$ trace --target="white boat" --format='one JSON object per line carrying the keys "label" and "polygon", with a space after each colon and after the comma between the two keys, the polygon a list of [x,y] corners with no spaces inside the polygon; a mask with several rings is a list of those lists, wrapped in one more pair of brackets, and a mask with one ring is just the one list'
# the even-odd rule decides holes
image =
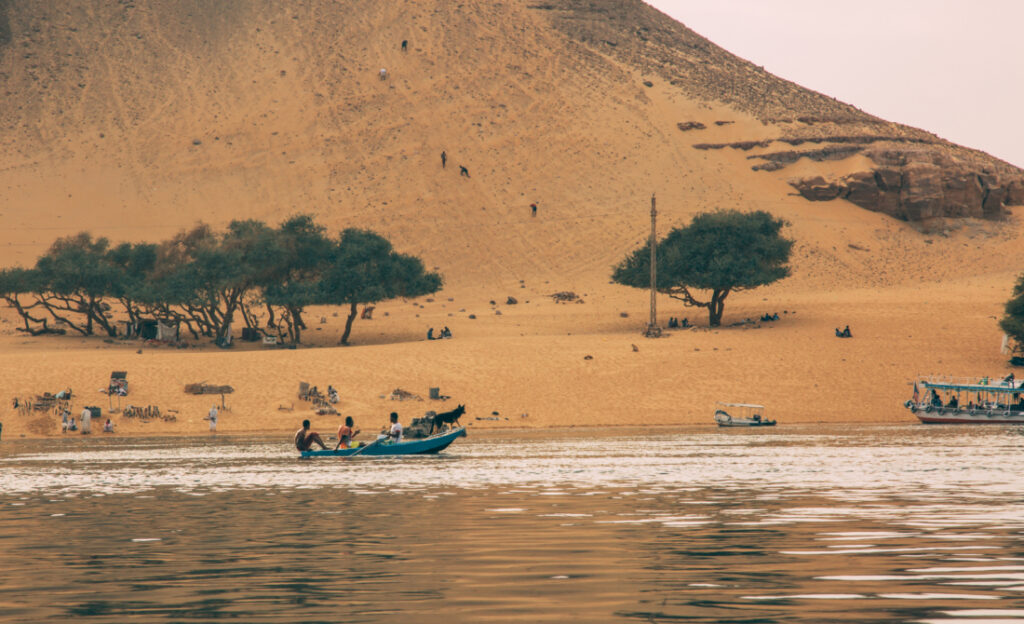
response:
{"label": "white boat", "polygon": [[763,405],[742,403],[731,403],[717,402],[714,414],[714,418],[719,427],[754,427],[775,426],[776,421],[766,418],[766,409]]}
{"label": "white boat", "polygon": [[1024,424],[1024,381],[1017,381],[1012,374],[997,381],[987,378],[957,378],[933,376],[923,377],[914,382],[914,397],[903,404],[923,423],[930,424]]}

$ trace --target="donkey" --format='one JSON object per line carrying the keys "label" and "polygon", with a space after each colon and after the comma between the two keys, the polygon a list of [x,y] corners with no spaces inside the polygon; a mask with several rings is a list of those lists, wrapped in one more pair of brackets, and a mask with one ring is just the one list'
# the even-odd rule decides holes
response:
{"label": "donkey", "polygon": [[457,408],[448,412],[439,413],[435,415],[431,424],[431,428],[428,435],[432,435],[436,426],[440,432],[442,425],[457,425],[461,426],[458,419],[464,414],[466,410],[464,405],[458,405]]}

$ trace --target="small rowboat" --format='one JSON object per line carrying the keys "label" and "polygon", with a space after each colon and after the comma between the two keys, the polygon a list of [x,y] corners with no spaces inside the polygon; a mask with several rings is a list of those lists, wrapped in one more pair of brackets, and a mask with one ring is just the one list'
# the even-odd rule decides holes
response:
{"label": "small rowboat", "polygon": [[446,432],[437,434],[420,440],[409,440],[396,443],[382,442],[375,442],[363,447],[333,450],[310,450],[301,452],[302,458],[315,457],[343,457],[357,455],[365,457],[370,456],[389,456],[435,454],[441,452],[454,442],[459,437],[467,436],[464,426]]}
{"label": "small rowboat", "polygon": [[775,426],[776,421],[767,419],[764,415],[766,411],[764,405],[737,403],[724,403],[718,402],[716,406],[714,418],[719,427],[756,427]]}

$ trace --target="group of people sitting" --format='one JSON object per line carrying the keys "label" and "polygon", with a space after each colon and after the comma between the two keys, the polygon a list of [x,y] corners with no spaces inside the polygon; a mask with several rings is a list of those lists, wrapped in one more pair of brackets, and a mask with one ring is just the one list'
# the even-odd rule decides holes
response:
{"label": "group of people sitting", "polygon": [[688,318],[684,318],[680,321],[677,317],[670,317],[668,324],[668,328],[686,328],[691,327]]}
{"label": "group of people sitting", "polygon": [[[84,408],[81,417],[81,428],[71,414],[69,409],[65,408],[62,412],[62,433],[81,431],[82,434],[91,434],[91,423],[92,413],[89,408]],[[102,428],[103,433],[114,433],[114,425],[110,418],[107,418]]]}
{"label": "group of people sitting", "polygon": [[452,338],[452,334],[449,328],[446,325],[439,333],[438,335],[434,336],[434,328],[432,327],[428,330],[427,335],[427,339],[430,340],[445,339]]}
{"label": "group of people sitting", "polygon": [[835,331],[835,336],[842,338],[852,338],[852,333],[848,324],[843,330],[836,328]]}
{"label": "group of people sitting", "polygon": [[[328,446],[317,432],[311,430],[311,422],[307,419],[302,422],[302,428],[296,432],[294,440],[297,450],[302,451],[312,450],[313,443],[319,445],[321,449],[328,450]],[[343,425],[338,428],[337,443],[333,450],[357,448],[367,445],[361,442],[355,442],[354,438],[360,433],[360,429],[354,429],[354,420],[351,416],[347,416]],[[398,412],[390,412],[390,426],[382,430],[376,441],[380,443],[394,443],[401,442],[403,434],[403,428],[399,420]]]}
{"label": "group of people sitting", "polygon": [[781,319],[780,318],[777,312],[772,314],[766,313],[760,317],[760,321],[765,322],[777,321]]}

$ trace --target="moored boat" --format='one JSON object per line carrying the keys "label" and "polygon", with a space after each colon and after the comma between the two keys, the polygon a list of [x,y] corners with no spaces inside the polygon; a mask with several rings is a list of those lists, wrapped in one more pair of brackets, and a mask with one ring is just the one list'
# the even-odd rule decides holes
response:
{"label": "moored boat", "polygon": [[985,377],[979,378],[923,377],[914,382],[914,394],[912,398],[903,404],[923,423],[930,424],[1024,424],[1024,381],[1017,381],[1011,374],[997,382]]}
{"label": "moored boat", "polygon": [[774,426],[776,421],[767,419],[765,406],[756,404],[717,402],[714,418],[719,427],[757,427]]}
{"label": "moored boat", "polygon": [[357,455],[361,457],[378,456],[393,456],[435,454],[441,452],[454,442],[457,438],[466,436],[465,427],[460,427],[422,439],[397,442],[382,442],[378,441],[362,447],[332,450],[310,450],[301,452],[302,458],[313,457],[345,457]]}

